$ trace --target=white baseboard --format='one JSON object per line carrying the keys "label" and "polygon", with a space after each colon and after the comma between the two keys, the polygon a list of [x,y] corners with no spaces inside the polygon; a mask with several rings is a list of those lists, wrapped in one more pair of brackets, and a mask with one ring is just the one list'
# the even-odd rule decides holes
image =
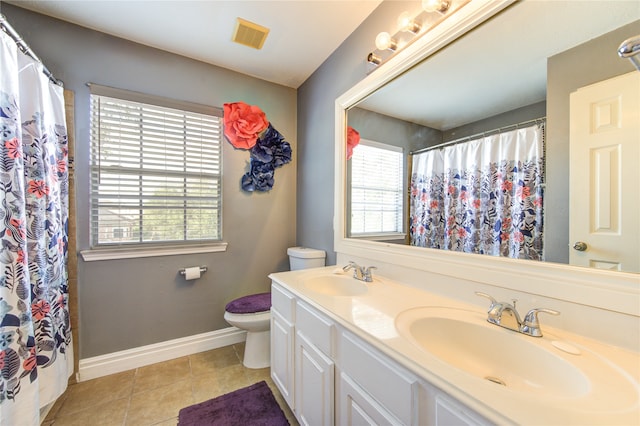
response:
{"label": "white baseboard", "polygon": [[133,369],[140,367],[226,346],[245,341],[247,332],[234,327],[227,328],[215,331],[140,347],[79,360],[79,372],[77,376],[77,381],[84,381]]}

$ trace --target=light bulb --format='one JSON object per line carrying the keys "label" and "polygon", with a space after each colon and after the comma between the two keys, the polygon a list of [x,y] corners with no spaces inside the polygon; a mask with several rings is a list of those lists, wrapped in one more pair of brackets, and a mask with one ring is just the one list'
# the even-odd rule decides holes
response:
{"label": "light bulb", "polygon": [[405,11],[399,15],[397,23],[399,31],[404,31],[411,32],[416,34],[420,31],[421,27],[412,17],[409,13]]}
{"label": "light bulb", "polygon": [[380,50],[384,50],[388,49],[393,51],[397,49],[397,44],[395,40],[391,37],[389,33],[385,32],[382,32],[377,35],[375,42],[376,48]]}
{"label": "light bulb", "polygon": [[444,13],[449,7],[451,3],[447,0],[422,0],[422,8],[427,12],[439,12]]}

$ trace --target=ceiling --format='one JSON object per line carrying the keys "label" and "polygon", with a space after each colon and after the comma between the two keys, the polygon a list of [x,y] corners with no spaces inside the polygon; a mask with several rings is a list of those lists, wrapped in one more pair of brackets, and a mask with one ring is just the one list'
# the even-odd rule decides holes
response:
{"label": "ceiling", "polygon": [[[365,19],[380,4],[382,0],[299,0],[277,1],[261,0],[257,1],[239,0],[232,1],[148,0],[117,1],[109,0],[11,0],[5,2],[95,30],[208,63],[289,87],[298,88]],[[231,41],[238,17],[268,28],[270,32],[261,51]]]}

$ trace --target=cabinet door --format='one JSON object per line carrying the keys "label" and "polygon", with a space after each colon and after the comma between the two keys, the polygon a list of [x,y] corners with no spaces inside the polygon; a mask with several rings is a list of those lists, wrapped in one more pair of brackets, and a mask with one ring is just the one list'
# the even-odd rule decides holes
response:
{"label": "cabinet door", "polygon": [[280,315],[277,311],[272,309],[271,314],[271,377],[283,396],[289,407],[293,409],[294,405],[294,395],[293,391],[294,387],[294,328],[292,324]]}
{"label": "cabinet door", "polygon": [[340,374],[340,382],[337,396],[338,416],[337,424],[344,426],[402,425],[401,421],[396,418],[379,404],[359,386],[344,372]]}
{"label": "cabinet door", "polygon": [[295,413],[297,418],[302,425],[315,426],[334,425],[334,405],[333,401],[334,379],[334,362],[319,350],[301,333],[296,333],[295,370]]}

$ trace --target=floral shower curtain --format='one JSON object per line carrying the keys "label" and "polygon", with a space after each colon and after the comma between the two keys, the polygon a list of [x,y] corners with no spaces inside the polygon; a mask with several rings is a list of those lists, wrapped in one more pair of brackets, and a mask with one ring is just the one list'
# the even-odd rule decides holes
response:
{"label": "floral shower curtain", "polygon": [[68,378],[73,371],[73,358],[67,292],[68,194],[67,138],[62,87],[51,83],[42,71],[42,65],[20,52],[12,39],[0,30],[0,284],[0,425],[39,425],[39,409],[54,400],[64,392]]}
{"label": "floral shower curtain", "polygon": [[541,124],[502,133],[414,155],[411,183],[410,208],[411,217],[410,232],[412,245],[424,247],[533,260],[543,260],[543,157],[544,125]]}

